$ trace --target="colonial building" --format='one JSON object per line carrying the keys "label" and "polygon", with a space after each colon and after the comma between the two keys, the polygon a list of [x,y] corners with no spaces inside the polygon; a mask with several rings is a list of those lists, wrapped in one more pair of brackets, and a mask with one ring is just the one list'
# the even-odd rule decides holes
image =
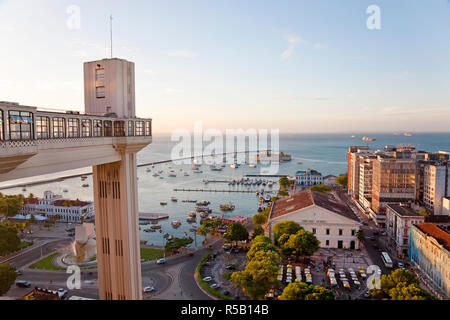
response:
{"label": "colonial building", "polygon": [[415,212],[415,210],[408,206],[400,204],[388,204],[386,212],[386,229],[389,243],[395,246],[398,255],[407,255],[408,249],[410,230],[411,226],[415,224],[421,224],[425,222],[425,217]]}
{"label": "colonial building", "polygon": [[444,298],[448,299],[450,296],[450,234],[432,223],[425,223],[418,225],[411,226],[409,246],[409,259],[412,265],[416,267],[431,283],[434,290]]}
{"label": "colonial building", "polygon": [[302,186],[307,187],[315,185],[319,185],[323,184],[323,178],[322,174],[314,170],[309,169],[305,171],[298,171],[296,174],[296,182],[298,186]]}
{"label": "colonial building", "polygon": [[305,230],[313,233],[320,242],[320,246],[324,248],[334,248],[359,249],[359,242],[357,235],[361,225],[359,221],[352,211],[345,205],[339,202],[330,194],[325,194],[315,191],[307,190],[295,194],[292,196],[281,199],[275,202],[271,209],[265,234],[273,238],[272,228],[275,224],[285,221],[293,221],[301,225]]}
{"label": "colonial building", "polygon": [[50,191],[46,191],[44,194],[44,198],[28,198],[23,208],[21,213],[28,215],[32,214],[36,216],[38,215],[50,218],[55,215],[61,218],[57,221],[71,223],[80,223],[83,221],[88,221],[94,218],[94,202],[86,202],[78,200],[72,200],[64,199],[61,195],[57,195]]}

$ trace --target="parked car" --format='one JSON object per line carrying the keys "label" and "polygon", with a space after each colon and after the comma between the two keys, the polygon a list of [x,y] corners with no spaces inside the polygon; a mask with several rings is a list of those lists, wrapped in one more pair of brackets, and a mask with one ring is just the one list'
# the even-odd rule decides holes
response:
{"label": "parked car", "polygon": [[84,283],[87,284],[94,284],[94,281],[92,280],[85,280]]}
{"label": "parked car", "polygon": [[153,287],[145,287],[143,291],[145,292],[143,293],[150,293],[155,291],[155,288]]}
{"label": "parked car", "polygon": [[21,270],[16,270],[16,272],[17,276],[21,276],[23,273],[22,274]]}
{"label": "parked car", "polygon": [[189,252],[188,257],[193,257],[194,255],[194,253],[190,253]]}
{"label": "parked car", "polygon": [[217,289],[221,287],[220,284],[215,283],[215,284],[210,285],[210,288],[215,289]]}
{"label": "parked car", "polygon": [[237,254],[238,252],[239,254],[240,250],[239,248],[234,248],[232,251],[232,252]]}
{"label": "parked car", "polygon": [[31,287],[31,283],[27,281],[18,281],[17,283],[16,281],[16,286],[22,288],[29,288]]}
{"label": "parked car", "polygon": [[367,290],[363,295],[363,297],[367,299],[370,298],[370,292]]}
{"label": "parked car", "polygon": [[226,266],[226,269],[229,270],[236,270],[237,269],[236,266],[233,265],[230,265]]}
{"label": "parked car", "polygon": [[381,234],[382,236],[386,236],[386,232],[384,231],[382,231]]}
{"label": "parked car", "polygon": [[220,292],[222,293],[220,294],[224,294],[223,295],[227,296],[231,293],[228,292],[230,291],[224,290]]}
{"label": "parked car", "polygon": [[212,281],[212,277],[206,277],[202,279],[204,280],[203,281],[207,282],[211,282]]}
{"label": "parked car", "polygon": [[212,265],[211,264],[209,261],[205,261],[203,264],[203,265],[208,266]]}
{"label": "parked car", "polygon": [[405,269],[405,268],[402,262],[398,262],[397,265],[397,267],[401,269]]}
{"label": "parked car", "polygon": [[163,264],[167,263],[166,262],[166,259],[164,258],[162,258],[158,260],[157,259],[156,264],[160,265]]}

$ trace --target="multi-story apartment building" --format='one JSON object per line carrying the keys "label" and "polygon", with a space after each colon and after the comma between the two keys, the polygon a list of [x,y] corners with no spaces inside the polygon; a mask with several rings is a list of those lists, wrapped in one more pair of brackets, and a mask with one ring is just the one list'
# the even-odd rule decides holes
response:
{"label": "multi-story apartment building", "polygon": [[360,163],[359,180],[360,178],[359,185],[359,197],[358,201],[363,207],[367,209],[371,207],[372,193],[373,168],[373,161],[376,157],[373,155],[360,155]]}
{"label": "multi-story apartment building", "polygon": [[443,199],[450,196],[450,162],[446,161],[438,161],[424,165],[424,170],[423,200],[425,206],[431,214],[437,215],[441,215],[443,212]]}
{"label": "multi-story apartment building", "polygon": [[377,158],[373,160],[373,173],[372,196],[372,210],[377,216],[377,220],[383,220],[382,215],[385,214],[386,205],[390,203],[413,203],[416,197],[415,180],[415,170],[416,168],[415,161],[411,156],[411,152],[395,151],[393,156],[385,154],[378,154]]}
{"label": "multi-story apartment building", "polygon": [[30,214],[44,216],[48,218],[54,216],[58,216],[60,222],[75,223],[80,223],[83,221],[88,221],[94,218],[94,202],[86,202],[78,200],[72,200],[64,199],[61,195],[57,195],[50,191],[46,191],[44,194],[44,198],[29,198],[23,208],[22,213],[26,215]]}
{"label": "multi-story apartment building", "polygon": [[298,186],[305,186],[307,187],[315,185],[319,185],[323,184],[323,178],[322,174],[314,170],[309,169],[305,171],[298,171],[296,174],[296,182]]}
{"label": "multi-story apartment building", "polygon": [[386,212],[386,231],[388,238],[389,244],[395,246],[396,251],[398,255],[407,255],[408,249],[410,230],[411,226],[414,225],[421,224],[425,222],[425,217],[419,214],[413,209],[407,205],[397,204],[388,204]]}
{"label": "multi-story apartment building", "polygon": [[359,175],[360,169],[360,162],[361,158],[359,156],[363,154],[371,154],[371,149],[367,146],[350,146],[348,153],[348,194],[353,198],[357,200],[359,199],[359,187],[360,179]]}
{"label": "multi-story apartment building", "polygon": [[435,292],[445,299],[450,298],[450,234],[432,223],[423,223],[423,224],[411,226],[408,255],[410,263],[417,268],[431,283]]}

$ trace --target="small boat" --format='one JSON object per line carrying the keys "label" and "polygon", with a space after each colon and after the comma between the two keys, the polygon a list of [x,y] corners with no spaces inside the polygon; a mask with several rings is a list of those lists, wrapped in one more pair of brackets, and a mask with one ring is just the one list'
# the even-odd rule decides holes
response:
{"label": "small boat", "polygon": [[89,184],[83,184],[82,187],[85,188],[89,187]]}
{"label": "small boat", "polygon": [[191,176],[186,172],[184,172],[184,176],[186,177]]}
{"label": "small boat", "polygon": [[157,173],[153,174],[153,177],[159,177],[159,175],[160,174]]}
{"label": "small boat", "polygon": [[166,202],[160,202],[161,207],[162,206],[165,206],[169,204]]}
{"label": "small boat", "polygon": [[178,199],[174,197],[172,197],[171,200],[173,202],[178,202]]}
{"label": "small boat", "polygon": [[233,211],[235,210],[235,206],[231,203],[223,205],[219,205],[221,206],[219,207],[221,211]]}
{"label": "small boat", "polygon": [[247,166],[249,166],[249,168],[254,168],[257,166],[255,164],[251,163]]}
{"label": "small boat", "polygon": [[167,239],[168,241],[169,239],[169,241],[174,239],[174,236],[173,235],[169,235]]}
{"label": "small boat", "polygon": [[193,173],[199,174],[203,173],[203,171],[196,169],[198,170],[194,170]]}
{"label": "small boat", "polygon": [[151,226],[151,229],[154,230],[158,230],[162,229],[162,226],[160,225],[155,225]]}
{"label": "small boat", "polygon": [[237,167],[237,165],[235,164],[233,164],[231,165],[230,166],[231,169],[236,169]]}
{"label": "small boat", "polygon": [[87,179],[87,176],[81,176],[81,180],[83,181]]}
{"label": "small boat", "polygon": [[210,205],[210,201],[206,200],[202,200],[204,201],[200,201],[195,204],[198,206],[206,206]]}
{"label": "small boat", "polygon": [[174,173],[170,173],[169,172],[168,177],[176,177],[178,176]]}
{"label": "small boat", "polygon": [[198,201],[194,200],[184,200],[181,202],[186,203],[195,203]]}
{"label": "small boat", "polygon": [[363,136],[362,141],[368,142],[372,142],[377,141],[375,140],[377,139],[368,137],[364,137]]}
{"label": "small boat", "polygon": [[211,209],[204,207],[197,207],[196,210],[196,212],[201,213],[205,213],[209,214],[212,213],[212,209]]}
{"label": "small boat", "polygon": [[68,193],[69,192],[68,189],[64,189],[63,191],[64,193]]}
{"label": "small boat", "polygon": [[28,190],[25,188],[23,188],[22,191],[25,192]]}
{"label": "small boat", "polygon": [[177,228],[181,226],[182,222],[178,220],[172,222],[172,227]]}
{"label": "small boat", "polygon": [[151,171],[150,167],[149,169],[148,167],[146,170],[147,173],[150,173]]}
{"label": "small boat", "polygon": [[298,165],[303,165],[303,162],[297,162]]}
{"label": "small boat", "polygon": [[189,217],[189,219],[188,217],[186,221],[189,223],[195,223],[196,222],[196,218],[193,217]]}
{"label": "small boat", "polygon": [[197,213],[192,211],[188,213],[188,216],[194,218],[198,215],[195,214]]}
{"label": "small boat", "polygon": [[414,134],[410,133],[404,133],[404,136],[407,137],[411,137],[416,136]]}
{"label": "small boat", "polygon": [[161,177],[158,178],[161,179],[161,180],[165,178],[161,176]]}
{"label": "small boat", "polygon": [[144,232],[148,233],[155,232],[157,231],[154,229],[145,229]]}
{"label": "small boat", "polygon": [[209,213],[205,212],[201,212],[200,215],[201,218],[207,218],[209,215]]}

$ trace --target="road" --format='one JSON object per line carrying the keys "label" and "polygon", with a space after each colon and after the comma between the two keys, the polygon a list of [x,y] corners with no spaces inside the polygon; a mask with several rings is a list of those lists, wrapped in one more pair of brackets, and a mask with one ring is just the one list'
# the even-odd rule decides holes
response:
{"label": "road", "polygon": [[[171,267],[182,264],[180,273],[178,278],[183,294],[193,300],[212,300],[198,286],[194,279],[194,275],[198,264],[204,256],[208,253],[208,249],[201,249],[195,253],[193,257],[185,256],[179,256],[167,259],[167,263],[163,265],[157,265],[154,261],[141,263],[143,287],[152,286],[156,289],[156,292],[150,296],[157,299],[158,295],[169,289],[172,283],[172,279],[165,270]],[[28,269],[24,269],[17,280],[28,281],[32,284],[32,287],[38,286],[43,288],[55,290],[61,288],[67,289],[67,279],[71,276],[64,271],[36,270]],[[70,290],[68,296],[80,296],[94,299],[98,299],[98,277],[97,270],[81,270],[81,290]],[[40,246],[27,253],[14,258],[10,263],[20,267],[36,260],[40,258],[41,247]],[[21,297],[31,290],[13,286],[7,296],[17,297]],[[64,240],[43,245],[42,248],[51,250],[52,249],[56,250],[63,246]],[[220,249],[221,243],[217,243],[213,248],[216,250]]]}

